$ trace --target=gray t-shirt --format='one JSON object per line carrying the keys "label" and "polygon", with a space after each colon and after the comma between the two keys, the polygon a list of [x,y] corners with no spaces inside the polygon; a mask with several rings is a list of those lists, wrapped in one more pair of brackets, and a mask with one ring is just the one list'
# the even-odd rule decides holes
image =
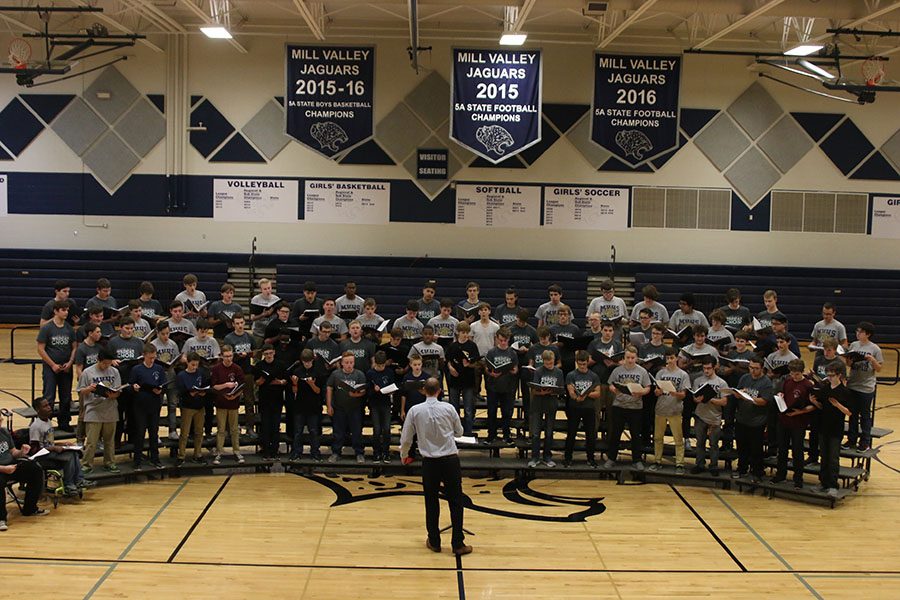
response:
{"label": "gray t-shirt", "polygon": [[[649,386],[650,382],[648,371],[639,365],[629,368],[624,365],[620,365],[615,368],[610,375],[609,380],[609,384],[621,384],[636,383],[644,387]],[[625,394],[617,390],[613,405],[621,408],[630,409],[641,409],[643,405],[643,397],[635,397],[630,394]]]}
{"label": "gray t-shirt", "polygon": [[740,306],[736,309],[731,308],[728,304],[719,308],[725,313],[726,319],[724,325],[736,331],[741,329],[752,321],[752,317],[748,308],[744,306]]}
{"label": "gray t-shirt", "polygon": [[562,370],[558,368],[547,369],[543,366],[539,366],[534,372],[532,377],[532,381],[537,384],[550,386],[565,387],[565,377]]}
{"label": "gray t-shirt", "polygon": [[459,322],[456,318],[451,315],[444,319],[440,314],[433,317],[427,321],[427,324],[433,328],[435,336],[440,339],[455,339],[456,333],[456,328]]}
{"label": "gray t-shirt", "polygon": [[356,343],[350,339],[343,340],[339,346],[340,353],[347,351],[351,352],[355,358],[354,368],[366,372],[371,368],[371,360],[375,353],[376,349],[374,343],[370,340],[362,338]]}
{"label": "gray t-shirt", "polygon": [[48,448],[54,444],[54,429],[50,420],[45,421],[39,418],[35,418],[29,427],[29,442],[34,441],[38,442],[38,448]]}
{"label": "gray t-shirt", "polygon": [[96,343],[89,345],[85,343],[81,343],[77,348],[75,356],[74,364],[82,366],[84,368],[92,366],[97,362],[100,350],[100,345]]}
{"label": "gray t-shirt", "polygon": [[727,345],[734,345],[734,336],[724,325],[721,329],[717,330],[710,328],[707,334],[707,342],[712,343],[718,342],[723,339],[728,339]]}
{"label": "gray t-shirt", "polygon": [[[710,402],[695,403],[694,414],[701,420],[710,425],[717,426],[721,425],[723,408]],[[696,389],[707,383],[718,393],[721,388],[727,387],[727,383],[722,379],[716,375],[708,379],[705,375],[700,375],[694,382],[693,388]]]}
{"label": "gray t-shirt", "polygon": [[45,350],[50,359],[55,363],[59,364],[63,364],[67,362],[72,353],[72,347],[76,340],[76,335],[73,327],[68,322],[64,322],[62,327],[58,327],[52,320],[40,328],[37,338],[37,342],[45,344]]}
{"label": "gray t-shirt", "polygon": [[440,372],[440,363],[445,357],[444,348],[436,342],[428,343],[421,341],[413,345],[408,354],[408,358],[418,355],[422,357],[423,363],[423,369],[431,376],[437,377]]}
{"label": "gray t-shirt", "polygon": [[[185,314],[192,311],[207,302],[207,299],[205,293],[199,290],[194,291],[193,295],[188,295],[186,289],[175,296],[174,300],[182,302],[185,306]],[[189,320],[196,324],[197,317],[191,316]]]}
{"label": "gray t-shirt", "polygon": [[[332,334],[336,334],[343,335],[347,334],[349,330],[345,321],[335,314],[331,319],[326,318],[324,315],[319,317],[314,320],[311,326],[311,333],[314,335],[318,333],[320,324],[327,321],[332,324]],[[254,335],[255,333],[255,327],[254,329]]]}
{"label": "gray t-shirt", "polygon": [[614,321],[614,320],[627,317],[627,308],[623,299],[615,296],[608,302],[602,296],[592,299],[586,311],[586,318],[595,312],[600,314],[601,320],[608,321]]}
{"label": "gray t-shirt", "polygon": [[[65,301],[69,307],[69,311],[66,320],[67,322],[72,323],[76,316],[80,316],[78,306],[76,302],[70,298]],[[43,306],[40,318],[43,320],[51,320],[53,317],[53,308],[56,301],[55,299],[51,299]]]}
{"label": "gray t-shirt", "polygon": [[170,329],[170,335],[175,334],[184,334],[192,337],[197,335],[197,331],[193,322],[183,317],[178,323],[169,318],[168,322]]}
{"label": "gray t-shirt", "polygon": [[558,313],[563,304],[562,302],[555,304],[549,301],[540,305],[535,313],[535,317],[545,325],[550,326],[558,323]]}
{"label": "gray t-shirt", "polygon": [[488,321],[487,325],[482,324],[480,320],[476,320],[470,324],[471,334],[471,338],[478,348],[481,355],[484,356],[494,345],[494,338],[500,327],[495,321]]}
{"label": "gray t-shirt", "polygon": [[652,306],[647,305],[646,301],[641,301],[636,304],[633,309],[630,317],[634,322],[639,322],[639,317],[640,311],[646,308],[650,310],[653,315],[653,319],[664,324],[669,321],[669,314],[665,306],[658,302],[654,302]]}
{"label": "gray t-shirt", "polygon": [[[250,314],[255,315],[260,314],[270,307],[281,301],[277,295],[272,294],[267,298],[261,294],[257,294],[251,299],[250,306]],[[276,316],[274,312],[270,315],[253,321],[252,328],[252,334],[260,338],[264,336],[265,328]]]}
{"label": "gray t-shirt", "polygon": [[[98,296],[94,296],[86,302],[85,309],[88,310],[94,306],[98,306],[115,310],[118,308],[116,300],[111,295],[104,299],[100,299]],[[113,323],[109,322],[103,322],[101,325],[101,331],[103,336],[108,337],[113,337],[115,334],[115,329]]]}
{"label": "gray t-shirt", "polygon": [[172,339],[168,339],[164,344],[159,338],[155,338],[150,342],[157,350],[157,359],[167,363],[172,363],[180,356],[180,352],[176,343]]}
{"label": "gray t-shirt", "polygon": [[340,350],[338,344],[333,339],[329,338],[323,341],[319,340],[317,336],[308,340],[305,347],[313,351],[314,354],[322,359],[327,364],[340,355]]}
{"label": "gray t-shirt", "polygon": [[669,326],[672,330],[677,332],[686,326],[703,325],[708,328],[709,326],[708,320],[704,314],[696,309],[691,311],[691,313],[684,313],[681,309],[677,309],[672,315],[669,321]]}
{"label": "gray t-shirt", "polygon": [[[736,422],[742,425],[754,427],[761,427],[766,424],[768,415],[768,405],[761,406],[741,398],[736,398],[737,405]],[[748,372],[742,376],[738,383],[737,388],[743,390],[754,398],[763,398],[769,403],[773,402],[774,392],[773,382],[764,375],[754,380]]]}
{"label": "gray t-shirt", "polygon": [[408,340],[421,338],[424,326],[418,318],[410,320],[405,316],[395,320],[393,324],[393,328],[399,328],[403,333],[403,338]]}
{"label": "gray t-shirt", "polygon": [[[592,388],[601,385],[600,377],[594,372],[588,369],[584,374],[576,369],[566,374],[565,381],[566,386],[572,385],[577,395],[581,395]],[[572,398],[568,398],[567,403],[570,408],[577,408],[594,409],[594,399],[587,397],[581,402],[576,402]]]}
{"label": "gray t-shirt", "polygon": [[[683,370],[677,367],[673,370],[663,367],[654,376],[657,381],[669,381],[675,388],[678,393],[691,386],[688,374]],[[657,397],[655,408],[655,414],[669,417],[682,415],[684,400],[675,398],[667,393]]]}
{"label": "gray t-shirt", "polygon": [[115,354],[116,359],[122,361],[129,361],[141,359],[143,354],[143,341],[133,336],[127,339],[120,336],[116,336],[110,340],[107,345],[107,349]]}
{"label": "gray t-shirt", "polygon": [[134,334],[136,337],[143,338],[150,333],[151,329],[149,322],[142,318],[134,322]]}
{"label": "gray t-shirt", "polygon": [[[875,372],[871,364],[867,361],[860,361],[852,363],[850,367],[847,383],[847,388],[851,390],[867,393],[871,393],[875,391],[877,381]],[[866,355],[872,355],[879,363],[883,363],[883,355],[880,347],[870,341],[863,345],[858,341],[854,341],[850,346],[848,350],[860,352]]]}
{"label": "gray t-shirt", "polygon": [[358,410],[363,401],[363,397],[351,397],[348,390],[337,383],[340,381],[351,382],[355,384],[365,384],[367,380],[365,375],[362,371],[355,369],[350,373],[346,373],[341,369],[337,369],[331,373],[327,381],[326,386],[332,389],[332,406],[348,411],[354,410]]}
{"label": "gray t-shirt", "polygon": [[383,323],[385,319],[376,313],[370,317],[363,313],[356,319],[360,324],[364,328],[377,328]]}
{"label": "gray t-shirt", "polygon": [[839,343],[843,340],[848,339],[845,326],[839,321],[833,319],[831,323],[827,323],[823,320],[819,320],[814,326],[811,336],[811,343],[820,345],[826,337],[832,337]]}
{"label": "gray t-shirt", "polygon": [[348,298],[345,294],[335,300],[336,312],[339,313],[346,311],[356,311],[357,315],[363,312],[365,300],[361,297],[357,295],[352,299]]}
{"label": "gray t-shirt", "polygon": [[187,354],[193,352],[197,353],[201,358],[213,358],[218,357],[221,353],[219,344],[217,340],[210,336],[208,336],[202,340],[196,337],[192,337],[186,341],[182,349],[183,353]]}
{"label": "gray t-shirt", "polygon": [[[84,422],[115,423],[118,419],[118,403],[117,399],[104,398],[91,391],[84,400]],[[84,370],[79,378],[77,389],[85,388],[95,383],[103,383],[109,387],[116,388],[121,387],[121,378],[118,370],[112,367],[102,371],[97,364]]]}

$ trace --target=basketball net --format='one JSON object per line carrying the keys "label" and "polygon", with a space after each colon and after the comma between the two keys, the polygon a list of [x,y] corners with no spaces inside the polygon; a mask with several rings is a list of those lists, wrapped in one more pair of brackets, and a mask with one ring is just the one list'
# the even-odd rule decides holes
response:
{"label": "basketball net", "polygon": [[27,67],[27,63],[31,56],[31,46],[27,41],[21,38],[14,38],[10,43],[8,49],[8,55],[10,64],[16,69],[24,69]]}
{"label": "basketball net", "polygon": [[877,86],[883,78],[885,74],[883,63],[883,59],[880,57],[870,57],[863,62],[861,66],[861,70],[866,86],[871,87]]}

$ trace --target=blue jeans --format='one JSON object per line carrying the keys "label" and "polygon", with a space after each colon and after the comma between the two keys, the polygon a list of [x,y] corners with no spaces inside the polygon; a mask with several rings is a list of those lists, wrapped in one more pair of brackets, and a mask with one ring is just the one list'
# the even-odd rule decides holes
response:
{"label": "blue jeans", "polygon": [[390,397],[372,398],[369,401],[369,409],[372,422],[373,432],[373,448],[375,458],[388,456],[390,452],[391,432],[391,415],[392,405]]}
{"label": "blue jeans", "polygon": [[301,411],[296,411],[293,418],[294,428],[294,432],[291,457],[296,458],[302,457],[303,441],[303,434],[304,428],[308,428],[308,435],[311,457],[316,458],[320,456],[320,444],[319,440],[320,432],[320,414],[305,414]]}
{"label": "blue jeans", "polygon": [[500,425],[502,430],[503,438],[507,439],[511,438],[510,427],[513,409],[515,392],[502,392],[487,390],[487,397],[488,425],[488,433],[487,438],[489,441],[495,439],[497,431],[497,410],[499,405],[501,413],[501,421]]}
{"label": "blue jeans", "polygon": [[872,404],[875,394],[874,392],[864,392],[853,390],[849,390],[852,400],[852,406],[848,407],[851,411],[847,436],[850,445],[855,445],[858,439],[860,445],[867,446],[871,446],[872,412]]}
{"label": "blue jeans", "polygon": [[363,455],[364,451],[362,440],[362,418],[358,407],[352,407],[345,409],[334,405],[333,410],[332,424],[334,439],[332,446],[332,453],[339,456],[343,448],[345,436],[349,432],[352,446],[356,455]]}
{"label": "blue jeans", "polygon": [[[552,459],[552,446],[555,420],[558,407],[558,397],[554,395],[533,395],[531,399],[530,424],[530,431],[532,446],[531,458],[538,461],[542,458],[546,461]],[[542,430],[544,434],[543,447],[543,454],[541,454],[541,442],[540,437]]]}
{"label": "blue jeans", "polygon": [[45,362],[42,366],[42,397],[48,400],[52,409],[54,406],[54,401],[58,394],[59,401],[59,411],[57,420],[59,428],[66,428],[70,427],[71,414],[71,395],[73,380],[73,374],[71,369],[67,372],[55,373]]}
{"label": "blue jeans", "polygon": [[76,487],[83,479],[79,453],[74,451],[66,451],[58,453],[52,453],[37,459],[40,465],[45,469],[62,470],[63,474],[63,482],[65,487],[70,489]]}
{"label": "blue jeans", "polygon": [[465,436],[469,436],[473,435],[473,430],[475,410],[475,392],[474,388],[460,388],[450,387],[448,390],[449,403],[459,412],[460,408],[460,399],[462,399],[464,412],[463,427]]}

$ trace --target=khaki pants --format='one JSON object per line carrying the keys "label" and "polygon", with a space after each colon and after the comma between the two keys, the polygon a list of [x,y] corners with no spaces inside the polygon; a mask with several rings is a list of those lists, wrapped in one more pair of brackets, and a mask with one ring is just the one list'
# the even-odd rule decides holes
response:
{"label": "khaki pants", "polygon": [[238,418],[239,409],[225,409],[216,407],[217,429],[217,454],[222,454],[224,447],[225,435],[227,430],[232,442],[232,449],[235,454],[240,454],[240,448]]}
{"label": "khaki pants", "polygon": [[201,458],[201,453],[205,412],[205,408],[195,409],[181,407],[181,428],[179,441],[178,460],[184,460],[188,436],[193,425],[193,436],[194,458]]}
{"label": "khaki pants", "polygon": [[104,466],[109,466],[115,464],[115,439],[116,421],[111,422],[89,422],[85,423],[86,437],[85,449],[82,461],[82,466],[86,469],[92,468],[93,462],[98,440],[102,438],[104,444],[103,459]]}
{"label": "khaki pants", "polygon": [[654,444],[654,462],[661,463],[663,452],[663,445],[666,426],[668,424],[673,434],[675,446],[676,466],[684,466],[685,451],[683,442],[682,421],[682,415],[670,416],[655,415]]}

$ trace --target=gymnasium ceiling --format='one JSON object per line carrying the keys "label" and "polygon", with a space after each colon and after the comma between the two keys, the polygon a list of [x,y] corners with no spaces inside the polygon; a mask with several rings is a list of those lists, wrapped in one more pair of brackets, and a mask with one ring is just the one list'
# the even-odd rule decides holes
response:
{"label": "gymnasium ceiling", "polygon": [[[411,4],[416,11],[420,46],[426,46],[432,41],[495,43],[505,27],[529,33],[528,45],[573,44],[623,51],[677,51],[689,48],[778,52],[808,39],[827,41],[833,38],[825,29],[836,27],[876,30],[900,30],[900,2],[889,0],[608,0],[606,10],[585,14],[587,0],[510,0],[506,2],[466,0],[328,0],[321,2],[306,0],[52,0],[53,7],[103,7],[103,14],[53,13],[50,31],[74,32],[96,22],[104,23],[111,33],[134,32],[148,35],[147,45],[159,47],[163,33],[199,35],[198,27],[218,20],[229,27],[235,38],[222,44],[239,52],[251,47],[255,37],[271,36],[298,41],[409,39]],[[0,32],[15,34],[38,31],[43,25],[36,14],[3,9],[51,4],[50,0],[0,0]],[[900,51],[900,37],[840,36],[841,53],[882,54]]]}

